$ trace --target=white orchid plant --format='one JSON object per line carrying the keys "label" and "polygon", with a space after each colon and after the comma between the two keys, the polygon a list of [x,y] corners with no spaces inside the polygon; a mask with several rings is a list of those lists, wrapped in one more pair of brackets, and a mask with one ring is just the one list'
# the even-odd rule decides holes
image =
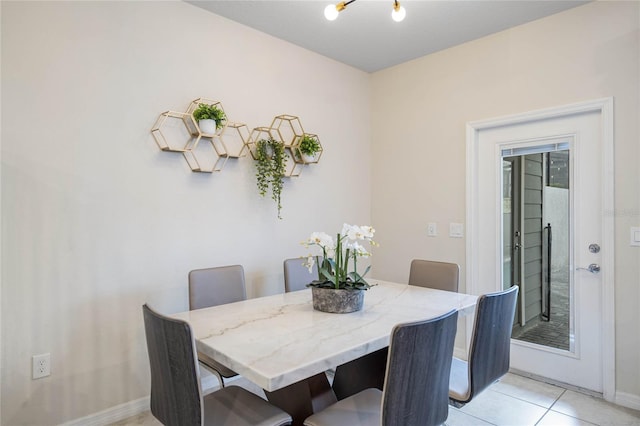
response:
{"label": "white orchid plant", "polygon": [[[314,287],[355,290],[366,289],[372,287],[362,278],[369,272],[370,266],[360,275],[357,271],[357,259],[372,256],[361,243],[368,242],[372,246],[378,246],[373,240],[375,230],[370,226],[361,226],[344,224],[341,232],[337,234],[335,240],[329,235],[323,232],[313,232],[307,240],[301,243],[307,247],[316,246],[322,248],[322,259],[316,259],[320,256],[308,255],[304,264],[312,272],[315,262],[318,261],[319,280],[313,281],[308,285]],[[348,270],[351,264],[353,270]]]}

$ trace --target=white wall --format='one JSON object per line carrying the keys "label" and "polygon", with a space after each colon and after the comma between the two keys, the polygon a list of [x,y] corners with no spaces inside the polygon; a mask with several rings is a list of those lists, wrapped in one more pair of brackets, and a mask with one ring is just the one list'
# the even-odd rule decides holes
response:
{"label": "white wall", "polygon": [[[380,246],[374,260],[377,277],[400,281],[408,279],[409,263],[413,257],[458,262],[465,268],[465,241],[448,237],[448,223],[465,221],[465,126],[467,122],[610,96],[615,96],[615,205],[616,247],[616,385],[618,402],[640,406],[640,314],[640,249],[629,247],[629,227],[640,225],[639,102],[640,3],[636,2],[595,2],[375,73],[372,82],[372,104],[373,182],[372,218],[377,227],[387,231],[379,237]],[[439,237],[426,237],[427,222],[438,222]],[[463,272],[461,291],[466,286]]]}
{"label": "white wall", "polygon": [[[148,395],[149,377],[140,306],[147,301],[165,313],[187,310],[187,274],[190,269],[237,263],[244,264],[250,297],[282,292],[282,259],[307,253],[299,243],[313,231],[337,232],[344,222],[370,224],[370,75],[180,2],[2,2],[2,140],[1,162],[2,225],[2,425],[53,424],[75,419]],[[198,96],[221,100],[230,119],[254,126],[268,126],[276,114],[298,114],[306,131],[318,134],[325,150],[320,164],[307,167],[300,177],[286,181],[283,196],[283,220],[277,220],[274,202],[258,197],[251,157],[229,161],[222,173],[210,175],[192,173],[180,155],[159,151],[149,131],[162,110],[184,110]],[[31,355],[51,352],[51,377],[31,381]]]}

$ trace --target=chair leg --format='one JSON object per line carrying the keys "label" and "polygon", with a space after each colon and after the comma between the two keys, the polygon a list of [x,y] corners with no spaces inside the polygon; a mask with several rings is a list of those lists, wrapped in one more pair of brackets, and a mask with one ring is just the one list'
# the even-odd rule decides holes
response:
{"label": "chair leg", "polygon": [[215,375],[219,382],[221,388],[224,388],[225,386],[223,378],[220,374],[216,369],[212,368],[201,362],[199,362],[199,365],[204,367],[210,372],[214,375]]}
{"label": "chair leg", "polygon": [[450,405],[456,408],[461,408],[465,406],[467,404],[463,402],[462,402],[449,398],[449,405]]}
{"label": "chair leg", "polygon": [[223,378],[217,370],[214,370],[214,373],[217,377],[219,381],[221,389],[225,387],[224,379]]}

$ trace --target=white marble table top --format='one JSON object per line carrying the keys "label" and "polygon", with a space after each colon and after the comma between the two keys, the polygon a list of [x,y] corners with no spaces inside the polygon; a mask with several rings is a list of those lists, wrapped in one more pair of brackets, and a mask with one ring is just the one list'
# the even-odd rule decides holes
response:
{"label": "white marble table top", "polygon": [[454,309],[459,310],[459,316],[474,312],[477,296],[449,292],[370,279],[368,283],[376,285],[366,292],[363,311],[347,314],[334,314],[315,311],[312,306],[311,293],[308,289],[175,314],[171,317],[186,320],[192,327],[198,350],[215,359],[268,391],[276,390],[387,346],[393,326],[398,323],[433,318]]}

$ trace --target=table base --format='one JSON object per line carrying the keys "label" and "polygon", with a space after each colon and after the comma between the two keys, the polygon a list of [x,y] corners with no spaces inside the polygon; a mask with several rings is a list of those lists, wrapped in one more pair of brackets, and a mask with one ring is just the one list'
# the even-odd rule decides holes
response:
{"label": "table base", "polygon": [[385,379],[388,351],[388,346],[375,352],[370,353],[347,363],[337,366],[332,386],[334,393],[338,400],[342,400],[368,388],[376,388],[382,391]]}
{"label": "table base", "polygon": [[314,413],[319,411],[338,401],[330,385],[325,373],[319,373],[309,378],[272,392],[265,391],[268,401],[291,415],[293,419],[292,426],[302,426],[305,419]]}

